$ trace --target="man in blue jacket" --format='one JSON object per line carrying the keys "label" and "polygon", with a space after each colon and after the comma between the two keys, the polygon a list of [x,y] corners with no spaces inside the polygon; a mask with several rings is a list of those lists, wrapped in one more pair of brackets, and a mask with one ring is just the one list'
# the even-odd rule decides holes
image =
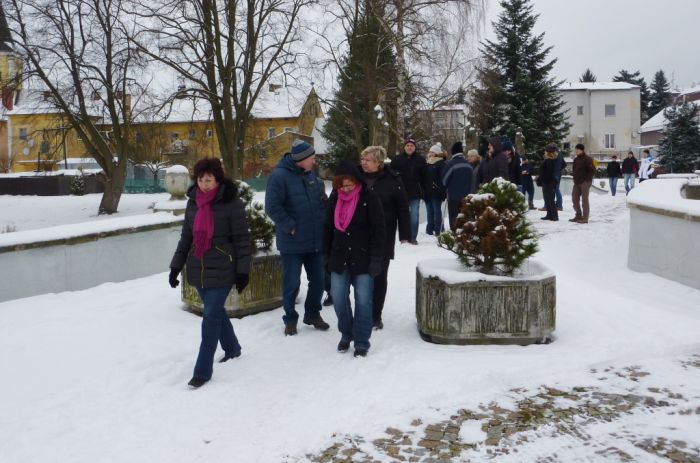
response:
{"label": "man in blue jacket", "polygon": [[281,256],[283,271],[283,294],[285,335],[296,335],[299,315],[295,309],[295,301],[300,282],[302,264],[307,274],[308,285],[303,322],[323,331],[330,327],[320,316],[321,303],[324,287],[324,272],[321,248],[325,210],[322,200],[323,184],[312,169],[315,163],[315,151],[311,145],[301,140],[294,140],[290,153],[286,153],[272,173],[267,183],[265,202],[265,210],[275,224],[276,244]]}
{"label": "man in blue jacket", "polygon": [[451,148],[451,157],[446,165],[442,179],[443,184],[447,190],[448,211],[450,228],[454,232],[456,228],[455,222],[461,206],[462,199],[466,197],[471,191],[472,176],[473,170],[470,164],[465,160],[463,152],[463,147],[461,142],[455,142]]}

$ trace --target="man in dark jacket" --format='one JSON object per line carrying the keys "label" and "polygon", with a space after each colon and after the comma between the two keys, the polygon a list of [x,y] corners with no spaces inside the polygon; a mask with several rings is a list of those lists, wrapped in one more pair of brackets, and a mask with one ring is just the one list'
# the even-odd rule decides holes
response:
{"label": "man in dark jacket", "polygon": [[594,175],[596,170],[594,164],[593,159],[585,153],[584,144],[577,144],[574,149],[576,154],[573,164],[573,180],[574,184],[572,192],[572,197],[573,205],[576,215],[569,221],[583,224],[588,223],[589,215],[589,193]]}
{"label": "man in dark jacket", "polygon": [[470,194],[471,190],[472,174],[473,170],[470,164],[465,160],[463,152],[463,147],[461,142],[455,142],[451,148],[452,155],[445,168],[442,181],[447,190],[448,211],[450,227],[454,233],[456,227],[455,223],[463,198]]}
{"label": "man in dark jacket", "polygon": [[621,169],[620,164],[617,160],[617,157],[613,155],[611,160],[608,164],[606,170],[608,177],[609,181],[609,185],[612,196],[616,196],[616,189],[618,180],[621,176]]}
{"label": "man in dark jacket", "polygon": [[502,144],[502,148],[508,160],[508,180],[518,186],[518,190],[521,190],[522,181],[521,180],[521,160],[519,155],[515,150],[513,144],[507,140]]}
{"label": "man in dark jacket", "polygon": [[428,183],[427,176],[427,165],[426,161],[420,154],[416,152],[416,141],[412,138],[408,138],[405,143],[403,152],[395,157],[391,163],[391,169],[399,173],[403,182],[408,197],[411,223],[411,244],[417,244],[417,238],[419,223],[420,200],[424,197],[424,192]]}
{"label": "man in dark jacket", "polygon": [[321,191],[323,184],[312,169],[315,162],[315,151],[311,145],[301,140],[295,140],[289,153],[285,154],[269,178],[266,190],[265,205],[266,212],[275,223],[276,244],[281,256],[283,271],[283,294],[285,335],[297,335],[297,322],[299,316],[295,309],[295,299],[300,283],[301,267],[304,266],[309,283],[305,304],[304,323],[324,331],[330,327],[320,316],[321,303],[324,287],[324,268],[321,249],[325,211]]}
{"label": "man in dark jacket", "polygon": [[480,168],[480,184],[491,182],[494,179],[500,177],[504,179],[509,179],[509,168],[508,159],[502,149],[502,145],[500,140],[498,137],[494,137],[489,140],[488,147],[488,156],[484,164],[483,162]]}
{"label": "man in dark jacket", "polygon": [[624,184],[627,195],[630,190],[634,188],[635,180],[636,175],[639,169],[639,164],[632,151],[629,151],[627,158],[623,161],[621,171],[624,178]]}

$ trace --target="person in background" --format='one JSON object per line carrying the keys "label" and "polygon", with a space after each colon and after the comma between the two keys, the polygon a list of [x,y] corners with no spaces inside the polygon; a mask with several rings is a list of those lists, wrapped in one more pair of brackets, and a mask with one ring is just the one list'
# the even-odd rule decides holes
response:
{"label": "person in background", "polygon": [[640,183],[650,178],[654,171],[654,161],[653,157],[648,149],[646,149],[642,152],[645,156],[642,160],[639,169],[639,173]]}
{"label": "person in background", "polygon": [[537,179],[537,185],[541,186],[545,203],[545,208],[547,212],[546,216],[541,218],[544,220],[558,221],[558,212],[555,200],[555,189],[557,181],[555,176],[557,160],[557,148],[553,145],[546,145],[544,156],[544,161],[541,166],[540,173]]}
{"label": "person in background", "polygon": [[479,170],[479,184],[488,183],[494,179],[499,177],[508,180],[509,178],[509,164],[506,155],[503,151],[501,142],[499,137],[494,137],[489,140],[488,147],[488,157]]}
{"label": "person in background", "polygon": [[394,252],[397,230],[401,244],[408,243],[411,237],[411,229],[407,196],[399,174],[385,166],[386,152],[382,146],[368,146],[361,154],[361,164],[363,179],[368,189],[376,194],[380,200],[385,222],[385,242],[381,273],[374,278],[374,284],[372,302],[373,325],[374,329],[384,329],[382,314],[386,296],[388,272],[390,262],[394,257]]}
{"label": "person in background", "polygon": [[470,194],[474,194],[478,191],[479,185],[479,179],[481,164],[481,157],[476,149],[470,149],[467,154],[467,161],[473,169],[472,177],[472,181],[471,185]]}
{"label": "person in background", "polygon": [[555,176],[556,180],[555,191],[555,197],[556,207],[558,211],[563,211],[563,198],[560,187],[562,175],[567,166],[566,161],[561,151],[556,145],[551,145],[556,148],[557,157],[555,165]]}
{"label": "person in background", "polygon": [[521,158],[515,150],[513,144],[507,139],[502,145],[503,150],[508,160],[508,180],[518,186],[518,191],[522,191],[521,187],[522,183],[521,176]]}
{"label": "person in background", "polygon": [[622,176],[621,168],[620,164],[617,160],[617,156],[613,155],[611,160],[608,164],[606,170],[608,176],[609,182],[609,186],[612,197],[616,195],[616,191],[618,179]]}
{"label": "person in background", "polygon": [[454,232],[456,229],[456,219],[461,207],[462,200],[469,194],[470,194],[473,170],[470,164],[465,160],[463,152],[463,147],[461,142],[455,142],[451,148],[451,157],[446,166],[445,172],[442,179],[442,183],[447,190],[448,210],[450,228]]}
{"label": "person in background", "polygon": [[529,209],[532,210],[536,209],[534,205],[534,193],[533,170],[534,166],[530,163],[528,159],[523,156],[521,159],[521,172],[522,192],[527,195],[528,205]]}
{"label": "person in background", "polygon": [[224,305],[230,291],[234,285],[239,295],[248,284],[251,260],[250,237],[244,202],[239,198],[236,185],[225,177],[222,164],[218,158],[204,158],[195,163],[193,177],[195,183],[187,193],[188,198],[180,239],[170,265],[169,284],[173,289],[179,285],[178,275],[185,267],[188,283],[196,289],[203,303],[203,315],[201,327],[201,341],[193,375],[188,385],[194,388],[200,387],[212,378],[215,351],[219,342],[225,355],[218,361],[222,363],[241,356],[241,348]]}
{"label": "person in background", "polygon": [[[351,342],[354,342],[354,357],[365,357],[369,351],[372,328],[372,304],[374,280],[382,271],[386,241],[385,221],[380,199],[371,189],[367,188],[357,167],[348,161],[341,161],[337,166],[333,182],[333,191],[330,196],[324,227],[323,250],[331,276],[331,290],[341,338],[336,350],[342,353],[348,350]],[[349,302],[350,286],[354,291],[355,307],[354,315]]]}
{"label": "person in background", "polygon": [[416,150],[416,141],[412,138],[408,138],[405,142],[403,152],[395,157],[391,163],[391,169],[399,173],[408,196],[411,224],[411,244],[418,245],[417,238],[419,223],[419,219],[420,201],[424,196],[427,184],[427,165],[426,161]]}
{"label": "person in background", "polygon": [[627,194],[634,188],[635,180],[636,175],[639,169],[639,164],[632,151],[629,151],[626,159],[623,160],[622,165],[621,171],[624,178],[624,186]]}
{"label": "person in background", "polygon": [[329,326],[320,315],[322,298],[324,287],[324,268],[321,251],[321,246],[325,208],[321,191],[325,187],[312,169],[315,162],[315,151],[311,145],[301,140],[295,140],[291,148],[291,152],[285,154],[271,174],[266,188],[265,207],[267,213],[275,224],[276,244],[281,256],[283,272],[283,296],[285,336],[297,335],[298,314],[295,308],[295,301],[300,285],[301,268],[304,267],[309,282],[305,303],[304,323],[322,331],[328,330]]}
{"label": "person in background", "polygon": [[441,144],[437,143],[430,148],[427,158],[427,178],[428,184],[426,189],[425,198],[427,217],[426,230],[426,234],[431,235],[439,235],[443,230],[442,204],[446,197],[445,189],[442,183],[442,178],[445,168],[446,163],[443,156],[443,152]]}
{"label": "person in background", "polygon": [[568,221],[584,224],[588,223],[590,210],[589,201],[589,193],[596,170],[593,159],[585,153],[585,148],[583,144],[577,144],[575,147],[575,156],[572,169],[573,173],[573,180],[572,201],[576,216]]}

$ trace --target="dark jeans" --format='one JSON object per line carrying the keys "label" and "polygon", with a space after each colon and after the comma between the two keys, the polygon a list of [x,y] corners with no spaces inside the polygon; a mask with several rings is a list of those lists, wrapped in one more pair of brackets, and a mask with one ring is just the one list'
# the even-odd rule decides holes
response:
{"label": "dark jeans", "polygon": [[295,301],[300,284],[301,269],[303,265],[307,275],[308,283],[308,288],[304,306],[305,310],[304,318],[310,320],[320,316],[321,303],[324,287],[324,272],[322,256],[319,252],[302,254],[288,253],[281,253],[281,258],[283,269],[283,302],[285,314],[283,318],[284,323],[297,322],[299,316],[295,308]]}
{"label": "dark jeans", "polygon": [[534,200],[534,192],[535,194],[534,183],[531,177],[530,176],[529,181],[524,178],[523,180],[523,184],[521,186],[521,191],[525,194],[527,195],[528,203],[532,203]]}
{"label": "dark jeans", "polygon": [[555,185],[543,185],[542,188],[545,205],[547,211],[546,216],[549,219],[558,219],[558,212],[557,207],[555,201]]}
{"label": "dark jeans", "polygon": [[391,260],[385,260],[382,273],[374,278],[374,285],[372,302],[373,314],[373,320],[377,321],[382,319],[382,313],[385,301],[388,283],[388,271]]}
{"label": "dark jeans", "polygon": [[[338,326],[342,339],[348,341],[354,341],[355,349],[369,349],[370,345],[369,341],[372,330],[372,303],[374,279],[368,274],[351,275],[347,267],[342,274],[331,272],[331,292],[338,321]],[[349,293],[351,284],[354,288],[355,304],[354,316],[349,301]]]}
{"label": "dark jeans", "polygon": [[450,229],[454,232],[456,228],[456,218],[460,211],[461,205],[461,200],[448,200],[448,214]]}
{"label": "dark jeans", "polygon": [[411,241],[416,241],[418,232],[419,222],[420,199],[410,199],[409,202],[410,226],[411,226]]}
{"label": "dark jeans", "polygon": [[427,215],[426,233],[430,235],[439,235],[443,230],[442,204],[442,200],[438,199],[425,199]]}
{"label": "dark jeans", "polygon": [[204,288],[196,288],[204,305],[201,329],[201,342],[193,376],[207,380],[211,378],[213,370],[213,361],[218,342],[227,356],[234,356],[240,354],[241,347],[236,336],[231,322],[226,313],[224,304],[232,286]]}
{"label": "dark jeans", "polygon": [[610,177],[609,180],[609,185],[612,196],[615,196],[616,194],[616,190],[618,181],[618,177]]}
{"label": "dark jeans", "polygon": [[559,209],[563,209],[563,199],[562,194],[560,190],[560,187],[561,177],[557,178],[556,179],[556,183],[554,189],[555,198],[555,203],[556,203],[555,207]]}

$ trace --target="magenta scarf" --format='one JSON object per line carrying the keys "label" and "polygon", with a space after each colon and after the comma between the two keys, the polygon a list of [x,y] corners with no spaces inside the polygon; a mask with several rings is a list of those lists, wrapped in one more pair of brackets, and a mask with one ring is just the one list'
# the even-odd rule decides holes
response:
{"label": "magenta scarf", "polygon": [[211,205],[216,197],[218,190],[218,186],[208,192],[204,192],[197,188],[195,198],[198,209],[194,219],[193,233],[195,250],[194,253],[197,258],[202,259],[207,251],[211,248],[211,244],[214,232],[214,218]]}
{"label": "magenta scarf", "polygon": [[337,229],[342,232],[345,232],[352,219],[357,206],[362,185],[358,184],[351,192],[347,193],[340,189],[337,190],[338,196],[334,216],[334,224]]}

